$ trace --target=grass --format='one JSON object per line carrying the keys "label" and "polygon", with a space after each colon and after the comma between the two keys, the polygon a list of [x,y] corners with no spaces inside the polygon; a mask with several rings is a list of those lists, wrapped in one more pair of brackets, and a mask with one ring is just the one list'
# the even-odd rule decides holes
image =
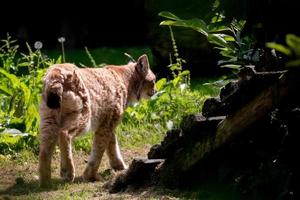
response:
{"label": "grass", "polygon": [[[125,64],[129,61],[128,57],[124,55],[124,53],[128,53],[130,55],[135,59],[136,59],[143,54],[147,54],[149,59],[150,65],[154,64],[153,63],[153,58],[151,52],[151,50],[147,47],[142,46],[140,47],[105,47],[94,49],[88,49],[95,61],[97,65],[102,64],[108,64],[121,65]],[[66,50],[65,54],[66,60],[66,62],[69,62],[74,63],[79,66],[82,64],[83,65],[91,67],[94,65],[91,61],[84,48],[80,49],[74,50]],[[51,58],[58,58],[61,54],[61,52],[57,50],[45,50],[47,51],[42,51]]]}

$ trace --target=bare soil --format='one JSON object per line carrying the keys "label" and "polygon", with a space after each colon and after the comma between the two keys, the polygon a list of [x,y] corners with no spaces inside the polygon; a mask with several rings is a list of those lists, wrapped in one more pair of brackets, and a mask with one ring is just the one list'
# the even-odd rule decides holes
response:
{"label": "bare soil", "polygon": [[[110,194],[104,185],[117,174],[111,170],[110,171],[108,160],[105,155],[103,159],[99,171],[103,179],[99,182],[87,183],[82,180],[81,175],[85,168],[88,157],[88,154],[81,152],[74,152],[74,160],[76,173],[76,177],[74,183],[67,183],[62,180],[59,175],[59,162],[60,162],[58,149],[53,157],[52,166],[52,186],[46,189],[39,188],[37,166],[38,168],[38,159],[35,157],[26,161],[18,159],[4,159],[0,160],[0,200],[4,199],[8,200],[9,199],[128,199],[132,200],[137,199],[179,199],[169,194],[170,192],[163,191],[156,188],[150,188],[137,191],[127,191],[122,193]],[[136,149],[123,149],[122,152],[127,164],[131,162],[134,157],[145,157],[150,147],[151,146],[145,146],[144,148]]]}

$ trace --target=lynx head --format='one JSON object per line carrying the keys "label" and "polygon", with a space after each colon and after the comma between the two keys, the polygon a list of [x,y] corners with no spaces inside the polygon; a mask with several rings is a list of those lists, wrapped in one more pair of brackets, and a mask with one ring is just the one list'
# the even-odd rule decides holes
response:
{"label": "lynx head", "polygon": [[151,71],[147,55],[143,54],[145,55],[140,56],[136,63],[135,67],[138,74],[139,80],[139,85],[137,89],[137,93],[136,94],[137,100],[140,100],[142,98],[148,98],[155,94],[156,91],[155,86],[156,77],[152,71]]}

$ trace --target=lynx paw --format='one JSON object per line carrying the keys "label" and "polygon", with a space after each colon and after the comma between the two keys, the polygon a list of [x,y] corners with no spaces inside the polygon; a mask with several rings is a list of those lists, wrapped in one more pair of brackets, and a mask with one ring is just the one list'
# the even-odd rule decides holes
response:
{"label": "lynx paw", "polygon": [[73,182],[75,177],[75,173],[71,170],[68,170],[64,168],[62,168],[60,172],[60,176],[66,181],[71,182]]}
{"label": "lynx paw", "polygon": [[90,182],[101,181],[102,179],[102,177],[98,174],[87,168],[84,173],[83,176],[84,181]]}

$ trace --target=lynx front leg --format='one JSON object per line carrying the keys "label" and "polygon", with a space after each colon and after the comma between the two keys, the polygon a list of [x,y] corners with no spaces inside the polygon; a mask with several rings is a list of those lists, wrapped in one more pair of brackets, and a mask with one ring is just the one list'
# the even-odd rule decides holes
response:
{"label": "lynx front leg", "polygon": [[61,156],[61,165],[60,174],[61,176],[64,180],[72,182],[73,181],[75,176],[75,172],[72,155],[72,147],[71,145],[72,141],[72,137],[73,136],[69,135],[68,131],[63,131],[60,133],[59,140],[59,144]]}
{"label": "lynx front leg", "polygon": [[88,163],[83,175],[83,178],[88,181],[96,181],[100,180],[100,176],[97,174],[99,166],[100,166],[101,160],[104,152],[107,147],[108,144],[110,131],[106,130],[97,130],[94,135],[94,138],[92,151],[88,161]]}
{"label": "lynx front leg", "polygon": [[115,170],[122,170],[127,168],[126,164],[125,163],[121,154],[117,139],[116,135],[113,132],[110,136],[109,144],[108,145],[107,150],[107,154],[109,158],[109,160],[111,167]]}
{"label": "lynx front leg", "polygon": [[50,185],[51,173],[51,164],[52,156],[58,137],[58,128],[54,125],[42,125],[41,128],[40,142],[39,163],[39,168],[38,166],[39,172],[40,186],[43,187]]}

